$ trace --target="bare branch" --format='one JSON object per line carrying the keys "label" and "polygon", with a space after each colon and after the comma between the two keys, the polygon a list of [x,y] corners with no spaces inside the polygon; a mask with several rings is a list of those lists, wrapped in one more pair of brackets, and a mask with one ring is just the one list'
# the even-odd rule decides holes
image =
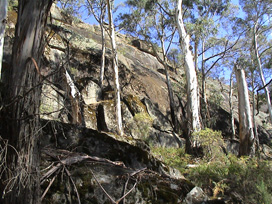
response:
{"label": "bare branch", "polygon": [[70,173],[66,167],[64,165],[64,168],[66,172],[74,187],[77,195],[78,201],[79,204],[81,204],[80,197],[76,186],[72,178]]}
{"label": "bare branch", "polygon": [[56,174],[50,182],[43,194],[41,198],[41,202],[43,200],[48,191],[55,180],[58,174]]}
{"label": "bare branch", "polygon": [[136,186],[138,182],[136,178],[136,180],[134,186],[123,196],[118,200],[117,199],[116,204],[117,204],[121,201],[128,195],[129,195]]}
{"label": "bare branch", "polygon": [[90,171],[92,174],[94,178],[102,190],[111,201],[111,202],[116,204],[116,202],[107,192],[100,183],[91,169],[90,170]]}
{"label": "bare branch", "polygon": [[160,8],[161,10],[162,8],[163,12],[165,12],[168,16],[173,17],[176,15],[172,14],[165,10],[165,8],[158,2],[156,2],[157,4]]}

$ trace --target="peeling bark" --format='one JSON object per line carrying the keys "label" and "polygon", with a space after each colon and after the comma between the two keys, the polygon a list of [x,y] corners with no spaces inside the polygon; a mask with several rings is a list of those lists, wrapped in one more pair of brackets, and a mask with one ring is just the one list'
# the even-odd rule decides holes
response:
{"label": "peeling bark", "polygon": [[39,164],[40,159],[38,142],[40,133],[39,116],[39,111],[41,92],[41,84],[39,71],[37,67],[40,67],[44,46],[43,36],[49,10],[52,4],[52,0],[41,0],[37,1],[21,0],[18,7],[18,15],[12,55],[12,66],[9,74],[5,78],[6,85],[4,102],[8,105],[3,109],[2,116],[2,137],[9,141],[9,145],[14,147],[9,149],[7,161],[9,170],[1,180],[1,185],[6,187],[5,192],[1,188],[3,198],[0,203],[33,204],[37,204],[41,203],[40,198],[40,184],[39,179],[40,175]]}
{"label": "peeling bark", "polygon": [[40,177],[39,162],[40,159],[38,142],[40,133],[39,116],[39,112],[41,92],[41,84],[39,70],[44,49],[44,44],[43,37],[48,14],[50,8],[52,4],[52,0],[42,0],[38,1],[20,0],[18,8],[18,14],[12,56],[12,67],[9,74],[5,78],[6,85],[4,102],[8,105],[3,109],[2,116],[2,137],[8,140],[9,145],[14,147],[9,149],[7,161],[9,170],[1,181],[2,188],[5,185],[5,191],[1,190],[4,197],[1,203],[36,204],[40,204],[40,188],[39,175]]}
{"label": "peeling bark", "polygon": [[189,49],[190,43],[190,37],[186,32],[183,22],[182,13],[182,0],[179,0],[177,4],[176,21],[181,42],[181,48],[183,51],[185,55],[185,67],[187,83],[187,99],[188,103],[187,104],[188,128],[188,134],[190,141],[192,147],[197,147],[197,138],[192,139],[194,138],[191,137],[193,132],[198,132],[201,128],[200,120],[199,107],[198,85],[196,72],[194,64],[193,56],[191,50]]}
{"label": "peeling bark", "polygon": [[235,65],[235,71],[238,89],[239,111],[239,129],[240,147],[239,152],[240,156],[245,155],[253,155],[255,154],[253,126],[252,121],[252,117],[250,107],[248,88],[247,84],[244,70],[239,67],[239,65]]}

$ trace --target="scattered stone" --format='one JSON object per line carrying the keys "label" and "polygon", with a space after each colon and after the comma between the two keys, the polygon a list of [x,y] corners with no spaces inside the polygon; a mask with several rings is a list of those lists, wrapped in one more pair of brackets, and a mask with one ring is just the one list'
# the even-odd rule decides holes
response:
{"label": "scattered stone", "polygon": [[185,199],[185,203],[188,204],[200,204],[204,203],[205,204],[205,203],[208,199],[208,197],[200,187],[194,187],[187,195]]}

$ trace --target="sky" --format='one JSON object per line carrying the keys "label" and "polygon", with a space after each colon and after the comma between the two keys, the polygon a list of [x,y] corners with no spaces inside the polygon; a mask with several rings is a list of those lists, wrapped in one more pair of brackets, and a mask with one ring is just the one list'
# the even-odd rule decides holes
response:
{"label": "sky", "polygon": [[[123,13],[126,12],[126,8],[124,6],[120,6],[126,1],[124,0],[115,0],[114,3],[115,6],[118,6],[117,12],[113,14],[113,17],[115,20],[119,13]],[[86,8],[81,12],[82,14],[82,20],[87,23],[92,24],[98,24],[94,18],[94,17],[88,15]],[[224,77],[227,81],[229,79],[230,71],[230,67],[227,72],[225,68],[225,73],[222,73],[220,77]],[[239,4],[239,0],[231,0],[231,3],[234,4],[238,5]],[[243,14],[241,10],[240,9],[239,16],[243,16]]]}

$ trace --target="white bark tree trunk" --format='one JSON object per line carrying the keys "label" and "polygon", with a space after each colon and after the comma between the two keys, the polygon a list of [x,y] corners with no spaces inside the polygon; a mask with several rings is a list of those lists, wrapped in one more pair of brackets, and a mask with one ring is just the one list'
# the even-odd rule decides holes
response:
{"label": "white bark tree trunk", "polygon": [[65,70],[65,74],[66,80],[68,87],[67,87],[69,91],[68,95],[71,101],[71,107],[72,123],[74,124],[78,124],[82,122],[81,114],[80,109],[80,101],[79,96],[80,98],[80,93],[78,89],[74,83],[71,77],[67,71],[68,70]]}
{"label": "white bark tree trunk", "polygon": [[6,0],[1,0],[0,3],[0,82],[1,80],[2,64],[3,54],[4,38],[6,22],[7,13],[8,1]]}
{"label": "white bark tree trunk", "polygon": [[[201,128],[199,110],[199,106],[198,85],[196,71],[195,69],[193,57],[191,50],[189,49],[190,43],[190,36],[186,34],[185,28],[183,23],[182,12],[182,0],[178,0],[176,16],[176,21],[180,38],[181,42],[181,48],[184,52],[185,56],[185,66],[187,82],[187,113],[189,122],[188,127],[188,135],[190,139],[191,140],[192,140],[191,136],[193,132],[198,132]],[[197,138],[195,138],[191,143],[192,147],[198,146],[197,145]]]}
{"label": "white bark tree trunk", "polygon": [[233,70],[231,73],[230,80],[230,84],[229,88],[230,86],[229,95],[229,103],[230,109],[231,123],[232,135],[232,139],[234,139],[235,135],[235,127],[233,109],[234,109],[233,106],[233,99],[232,101],[233,93]]}
{"label": "white bark tree trunk", "polygon": [[121,110],[120,91],[119,81],[118,66],[118,61],[116,45],[115,36],[114,26],[113,22],[112,13],[112,8],[109,0],[107,0],[108,13],[109,23],[109,28],[111,41],[113,57],[112,63],[113,63],[114,74],[115,90],[115,102],[116,110],[117,126],[117,130],[118,134],[123,135],[122,120]]}
{"label": "white bark tree trunk", "polygon": [[247,84],[244,70],[239,67],[239,65],[235,65],[235,71],[238,89],[239,111],[239,129],[240,147],[239,152],[240,156],[243,155],[254,155],[255,151],[254,146],[254,136],[253,129],[252,118],[249,99],[248,87]]}
{"label": "white bark tree trunk", "polygon": [[[255,56],[257,60],[258,67],[261,79],[263,86],[267,85],[266,84],[264,76],[261,62],[259,54],[258,46],[258,42],[256,30],[256,25],[254,25],[254,34],[253,32],[254,38],[254,44]],[[265,94],[267,102],[269,116],[270,118],[270,122],[272,122],[272,110],[270,96],[269,91],[267,86],[263,89],[265,90]]]}
{"label": "white bark tree trunk", "polygon": [[100,26],[101,30],[102,46],[102,51],[101,62],[100,77],[99,83],[101,90],[103,87],[104,76],[105,62],[105,30],[103,24],[103,19],[101,18]]}

